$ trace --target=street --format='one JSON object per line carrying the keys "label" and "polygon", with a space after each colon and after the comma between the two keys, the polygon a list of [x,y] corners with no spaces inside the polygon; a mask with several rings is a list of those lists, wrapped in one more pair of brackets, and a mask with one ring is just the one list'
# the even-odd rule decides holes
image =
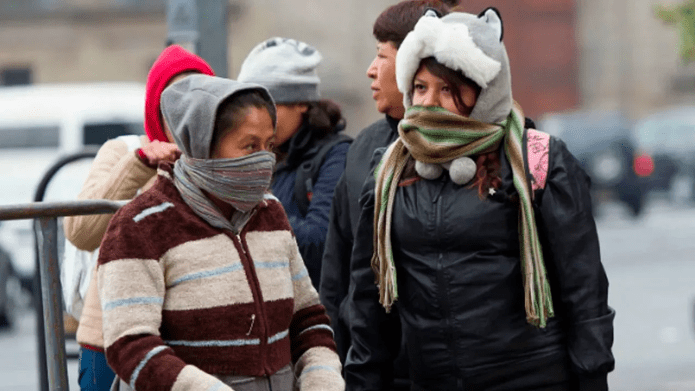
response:
{"label": "street", "polygon": [[[610,281],[609,302],[616,311],[614,354],[616,358],[616,370],[609,375],[610,390],[615,391],[695,391],[695,264],[695,207],[679,204],[671,204],[662,199],[654,199],[648,205],[644,215],[634,220],[618,205],[605,205],[597,222],[601,241],[603,261]],[[0,332],[0,391],[38,391],[35,327],[33,312],[24,310],[18,329]],[[77,360],[69,360],[68,365],[71,391],[77,390]],[[67,350],[76,351],[73,341]]]}

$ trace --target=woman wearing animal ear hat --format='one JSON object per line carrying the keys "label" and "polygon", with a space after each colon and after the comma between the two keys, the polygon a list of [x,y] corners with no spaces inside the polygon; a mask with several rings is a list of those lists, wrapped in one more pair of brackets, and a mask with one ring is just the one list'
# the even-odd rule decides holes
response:
{"label": "woman wearing animal ear hat", "polygon": [[394,355],[379,334],[400,332],[380,329],[385,313],[396,305],[409,356],[412,390],[607,390],[607,373],[615,367],[611,351],[614,312],[607,304],[608,281],[600,259],[598,238],[591,210],[589,179],[561,140],[525,127],[522,108],[513,101],[508,57],[504,46],[502,21],[498,11],[490,8],[477,15],[456,12],[440,18],[430,10],[404,41],[397,55],[396,75],[407,112],[399,125],[399,138],[390,146],[374,153],[374,176],[366,181],[361,199],[362,211],[352,256],[354,288],[349,294],[352,344],[345,364],[348,390],[388,389],[390,380],[387,370]]}

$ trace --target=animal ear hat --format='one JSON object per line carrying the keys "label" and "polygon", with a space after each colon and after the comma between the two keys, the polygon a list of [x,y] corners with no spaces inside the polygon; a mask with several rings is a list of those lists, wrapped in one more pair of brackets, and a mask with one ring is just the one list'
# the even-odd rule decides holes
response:
{"label": "animal ear hat", "polygon": [[489,8],[478,15],[457,12],[451,13],[441,18],[432,10],[428,10],[405,39],[397,52],[396,65],[396,75],[398,88],[404,94],[404,104],[406,108],[412,106],[412,82],[422,59],[433,57],[444,66],[460,72],[481,87],[481,93],[469,118],[488,123],[500,123],[506,119],[512,108],[511,78],[508,58],[503,41],[503,25],[500,13],[494,8]]}

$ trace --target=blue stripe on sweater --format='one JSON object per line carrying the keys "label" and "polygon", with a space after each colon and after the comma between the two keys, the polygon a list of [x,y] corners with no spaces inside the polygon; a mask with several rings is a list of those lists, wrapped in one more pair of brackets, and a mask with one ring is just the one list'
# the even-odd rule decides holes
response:
{"label": "blue stripe on sweater", "polygon": [[220,382],[218,382],[210,387],[207,391],[217,391],[223,388],[224,386],[224,384]]}
{"label": "blue stripe on sweater", "polygon": [[136,298],[121,299],[108,302],[104,304],[103,309],[105,311],[109,311],[119,307],[127,306],[142,305],[155,304],[162,305],[164,300],[163,298],[159,297],[134,297]]}
{"label": "blue stripe on sweater", "polygon": [[320,325],[315,325],[307,328],[301,331],[299,334],[300,335],[310,331],[315,330],[322,329],[330,331],[332,335],[334,333],[332,328],[330,326],[323,324],[318,324]]}
{"label": "blue stripe on sweater", "polygon": [[194,273],[184,276],[176,280],[171,283],[171,287],[175,286],[183,282],[188,281],[206,278],[218,276],[225,274],[231,273],[236,271],[243,270],[243,264],[236,264],[234,265],[228,266],[212,270]]}
{"label": "blue stripe on sweater", "polygon": [[302,375],[308,373],[318,370],[329,370],[335,372],[340,372],[335,368],[330,366],[324,365],[315,365],[306,368],[302,371]]}
{"label": "blue stripe on sweater", "polygon": [[283,261],[279,261],[277,262],[254,262],[255,267],[258,268],[264,269],[285,268],[289,268],[289,262]]}
{"label": "blue stripe on sweater", "polygon": [[149,351],[141,362],[137,366],[131,375],[131,379],[129,384],[132,389],[135,390],[135,385],[139,374],[149,360],[153,358],[154,356],[167,348],[166,346],[158,346]]}
{"label": "blue stripe on sweater", "polygon": [[[240,339],[224,341],[220,340],[194,341],[175,340],[165,341],[168,345],[173,346],[200,347],[235,347],[253,345],[260,345],[260,339],[256,338],[257,339]],[[289,332],[290,331],[286,330],[271,336],[268,340],[269,344],[279,341],[288,336]]]}
{"label": "blue stripe on sweater", "polygon": [[236,347],[252,345],[260,345],[260,339],[241,339],[224,341],[220,340],[196,341],[189,341],[177,340],[165,341],[168,345],[173,346],[200,347]]}
{"label": "blue stripe on sweater", "polygon": [[165,202],[157,206],[152,207],[145,209],[138,214],[133,219],[136,223],[142,220],[146,217],[153,214],[161,212],[169,208],[174,207],[174,204],[170,202]]}
{"label": "blue stripe on sweater", "polygon": [[309,276],[308,271],[305,269],[304,269],[297,274],[293,276],[292,277],[292,281],[296,281]]}
{"label": "blue stripe on sweater", "polygon": [[278,333],[268,339],[268,343],[271,344],[280,340],[288,336],[289,332],[290,331],[286,330],[285,331]]}

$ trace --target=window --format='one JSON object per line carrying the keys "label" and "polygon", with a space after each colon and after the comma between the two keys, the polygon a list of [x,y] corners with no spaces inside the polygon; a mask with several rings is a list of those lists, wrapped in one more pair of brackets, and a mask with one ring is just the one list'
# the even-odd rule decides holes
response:
{"label": "window", "polygon": [[8,86],[19,85],[27,85],[32,83],[32,75],[30,67],[5,67],[0,72],[0,85]]}
{"label": "window", "polygon": [[83,140],[83,145],[101,145],[111,139],[124,135],[140,135],[144,134],[144,128],[142,123],[93,123],[84,125]]}
{"label": "window", "polygon": [[16,127],[0,128],[0,149],[21,148],[57,148],[59,145],[59,136],[60,130],[58,126],[34,126],[30,127]]}

